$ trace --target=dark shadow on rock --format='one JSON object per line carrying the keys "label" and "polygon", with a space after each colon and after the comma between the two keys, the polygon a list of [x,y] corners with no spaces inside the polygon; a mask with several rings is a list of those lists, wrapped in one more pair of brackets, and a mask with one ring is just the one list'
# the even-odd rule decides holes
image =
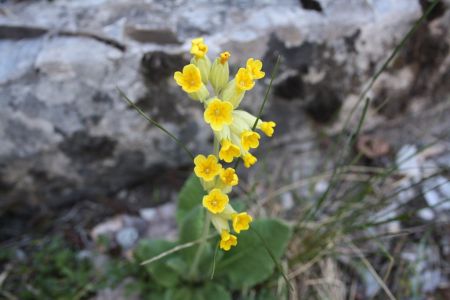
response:
{"label": "dark shadow on rock", "polygon": [[39,190],[33,190],[16,188],[12,189],[9,183],[0,178],[0,195],[4,201],[0,205],[0,241],[12,239],[24,234],[39,234],[54,230],[58,231],[58,225],[68,227],[75,226],[89,228],[104,218],[121,213],[138,214],[141,208],[154,206],[169,201],[173,201],[182,185],[191,172],[191,166],[174,167],[158,164],[147,167],[144,166],[144,154],[137,151],[129,151],[123,153],[115,159],[116,164],[108,168],[97,169],[97,163],[88,164],[81,169],[80,166],[87,163],[74,161],[73,168],[77,171],[81,181],[76,181],[60,177],[56,178],[39,169],[31,169],[27,176],[34,182],[34,186],[40,186]]}
{"label": "dark shadow on rock", "polygon": [[297,74],[295,75],[289,76],[285,79],[276,85],[274,89],[274,93],[278,96],[289,101],[291,101],[296,98],[301,98],[305,96],[305,85],[301,77]]}
{"label": "dark shadow on rock", "polygon": [[[277,37],[272,36],[269,44],[270,46],[264,60],[269,62],[269,66],[265,69],[273,69],[273,53],[278,53],[282,58],[282,62],[280,66],[280,73],[287,72],[287,76],[279,76],[283,79],[278,80],[273,90],[278,99],[294,103],[300,103],[299,107],[303,109],[310,118],[319,123],[329,123],[333,121],[338,114],[342,105],[342,95],[347,92],[342,87],[347,86],[342,83],[343,78],[346,78],[344,69],[331,58],[327,58],[326,52],[332,52],[322,44],[306,42],[296,47],[286,47]],[[323,73],[322,79],[313,81],[305,79],[311,70]],[[359,35],[356,32],[354,39]],[[297,105],[292,108],[296,109]]]}
{"label": "dark shadow on rock", "polygon": [[140,70],[147,85],[157,83],[163,81],[169,77],[173,76],[174,72],[182,69],[184,65],[188,64],[188,61],[180,54],[169,54],[165,52],[160,51],[148,52],[144,54],[141,60]]}
{"label": "dark shadow on rock", "polygon": [[315,90],[312,97],[306,104],[305,109],[308,115],[317,122],[322,123],[329,123],[335,120],[339,112],[342,105],[342,99],[334,89],[327,86],[328,85],[319,86],[321,85],[315,87]]}
{"label": "dark shadow on rock", "polygon": [[165,45],[168,44],[181,44],[175,32],[169,29],[159,28],[147,28],[136,26],[125,26],[125,34],[129,36],[132,39],[138,42],[143,43],[153,43]]}
{"label": "dark shadow on rock", "polygon": [[170,121],[180,125],[185,119],[182,112],[177,110],[177,101],[179,103],[180,95],[174,93],[173,89],[169,88],[168,82],[173,79],[173,75],[176,71],[180,71],[185,65],[189,63],[182,54],[170,54],[159,51],[154,52],[147,52],[141,59],[140,71],[146,86],[147,91],[143,96],[136,100],[136,104],[147,113],[156,121]]}
{"label": "dark shadow on rock", "polygon": [[303,8],[307,10],[312,10],[320,12],[324,11],[323,10],[320,3],[316,0],[299,0]]}
{"label": "dark shadow on rock", "polygon": [[395,72],[399,70],[408,69],[412,72],[413,76],[411,83],[408,87],[396,90],[388,86],[382,86],[374,99],[374,107],[381,106],[380,113],[388,117],[392,117],[397,116],[403,113],[408,109],[413,97],[424,97],[432,103],[437,103],[446,99],[446,95],[450,92],[450,86],[448,82],[449,75],[439,75],[439,69],[447,57],[450,47],[445,38],[447,28],[440,34],[433,34],[428,26],[422,26],[413,34],[399,54],[392,66],[387,72]]}
{"label": "dark shadow on rock", "polygon": [[[428,21],[431,21],[435,19],[439,18],[444,15],[447,8],[446,6],[442,1],[438,1],[438,2],[434,8],[430,13],[427,18]],[[423,12],[427,11],[428,7],[434,2],[430,0],[419,0],[420,6],[421,4],[422,10]]]}
{"label": "dark shadow on rock", "polygon": [[79,161],[83,163],[89,163],[101,160],[108,158],[112,156],[117,142],[105,136],[93,136],[89,135],[86,131],[77,131],[69,137],[65,139],[59,146],[62,151],[69,157],[74,160]]}
{"label": "dark shadow on rock", "polygon": [[31,38],[37,38],[42,36],[47,33],[47,29],[36,27],[19,26],[5,25],[0,25],[0,40],[19,40]]}
{"label": "dark shadow on rock", "polygon": [[360,29],[356,29],[351,35],[344,37],[344,41],[347,49],[350,53],[357,53],[356,45],[356,41],[357,41],[361,33],[361,31]]}

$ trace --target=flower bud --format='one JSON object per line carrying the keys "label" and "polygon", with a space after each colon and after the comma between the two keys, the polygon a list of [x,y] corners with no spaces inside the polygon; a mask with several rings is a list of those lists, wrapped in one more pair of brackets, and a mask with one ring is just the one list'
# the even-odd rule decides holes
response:
{"label": "flower bud", "polygon": [[224,230],[229,231],[230,229],[229,224],[227,219],[220,215],[210,214],[211,218],[211,221],[216,230],[220,233]]}
{"label": "flower bud", "polygon": [[208,80],[211,67],[211,62],[207,56],[206,55],[202,57],[193,57],[191,60],[191,64],[193,64],[197,66],[200,71],[201,75],[202,82],[206,85],[208,84]]}
{"label": "flower bud", "polygon": [[232,104],[234,108],[237,108],[244,97],[245,91],[237,88],[235,82],[234,78],[226,85],[222,92],[221,97],[224,101],[228,101]]}
{"label": "flower bud", "polygon": [[213,87],[216,94],[219,94],[221,90],[225,87],[229,79],[229,69],[228,60],[230,56],[230,52],[224,52],[220,54],[220,57],[216,58],[211,68],[211,71],[209,75],[209,79]]}

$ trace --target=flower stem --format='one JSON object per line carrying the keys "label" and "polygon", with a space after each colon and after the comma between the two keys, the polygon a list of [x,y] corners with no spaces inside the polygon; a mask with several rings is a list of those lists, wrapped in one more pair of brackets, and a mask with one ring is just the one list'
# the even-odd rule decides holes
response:
{"label": "flower stem", "polygon": [[205,210],[206,215],[204,219],[204,224],[202,234],[200,238],[201,241],[199,246],[195,254],[194,260],[191,266],[189,273],[189,278],[197,277],[198,271],[198,267],[200,260],[200,259],[203,254],[208,238],[209,234],[210,222],[210,214]]}
{"label": "flower stem", "polygon": [[219,142],[216,137],[214,137],[213,152],[216,157],[218,157],[219,153]]}
{"label": "flower stem", "polygon": [[[197,277],[198,271],[198,267],[200,260],[200,259],[203,254],[208,238],[211,219],[211,215],[205,210],[206,215],[204,219],[204,224],[202,234],[200,238],[200,244],[195,254],[194,259],[194,260],[189,271],[189,278]],[[219,152],[219,142],[216,137],[214,139],[213,148],[213,152],[216,157],[218,158]]]}

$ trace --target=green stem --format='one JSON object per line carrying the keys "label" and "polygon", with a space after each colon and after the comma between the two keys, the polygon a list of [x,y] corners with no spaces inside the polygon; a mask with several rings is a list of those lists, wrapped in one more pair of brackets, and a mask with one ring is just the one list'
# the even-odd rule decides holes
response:
{"label": "green stem", "polygon": [[387,68],[391,62],[396,56],[398,53],[404,46],[408,40],[416,31],[419,27],[426,19],[433,10],[438,3],[438,0],[434,0],[428,7],[426,11],[422,15],[414,24],[412,27],[403,38],[397,46],[393,50],[390,55],[380,68],[371,79],[369,83],[363,91],[357,102],[353,107],[350,112],[345,122],[343,128],[343,132],[348,126],[351,118],[354,113],[361,102],[365,99],[367,94],[370,90],[379,77]]}
{"label": "green stem", "polygon": [[[201,241],[199,246],[195,254],[194,260],[191,266],[189,273],[189,278],[193,278],[197,277],[198,273],[198,267],[200,260],[200,259],[203,254],[207,241],[209,237],[209,231],[211,219],[211,215],[205,210],[206,215],[204,219],[204,224],[202,234],[200,238]],[[213,153],[218,159],[219,151],[219,147],[220,145],[218,140],[215,136],[214,138],[213,147]]]}
{"label": "green stem", "polygon": [[209,235],[210,221],[211,217],[209,213],[205,210],[206,216],[204,222],[204,224],[202,234],[200,239],[201,241],[199,247],[198,247],[192,264],[189,273],[189,278],[197,277],[198,273],[198,266],[202,255],[206,246]]}
{"label": "green stem", "polygon": [[[264,98],[259,110],[257,117],[252,127],[252,129],[254,132],[257,126],[257,125],[261,118],[264,108],[269,96],[273,83],[273,82],[277,75],[280,61],[280,55],[278,55],[272,72],[271,77],[268,88],[266,90]],[[238,168],[240,160],[238,158],[235,162],[233,169],[237,169]]]}
{"label": "green stem", "polygon": [[219,142],[216,137],[214,137],[213,152],[216,157],[218,157],[219,153]]}
{"label": "green stem", "polygon": [[116,87],[118,91],[122,98],[126,101],[128,105],[135,109],[140,115],[150,123],[160,129],[179,145],[193,160],[194,158],[194,154],[189,150],[185,144],[180,141],[177,137],[157,122],[150,117],[132,101],[126,96],[126,95],[120,88]]}
{"label": "green stem", "polygon": [[268,88],[267,87],[266,91],[262,105],[261,105],[256,119],[252,128],[253,132],[256,129],[258,121],[260,120],[266,103],[268,99],[269,93],[272,87],[273,82],[277,75],[280,61],[280,55],[278,55],[272,73]]}

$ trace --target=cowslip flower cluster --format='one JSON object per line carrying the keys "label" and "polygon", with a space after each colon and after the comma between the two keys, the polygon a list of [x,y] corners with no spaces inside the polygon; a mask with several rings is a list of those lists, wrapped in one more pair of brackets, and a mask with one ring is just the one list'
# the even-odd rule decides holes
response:
{"label": "cowslip flower cluster", "polygon": [[203,197],[202,204],[207,210],[213,225],[221,236],[219,247],[226,251],[237,245],[237,236],[232,231],[236,234],[249,229],[252,218],[247,212],[236,212],[230,204],[228,195],[239,182],[236,170],[224,165],[232,163],[236,159],[241,159],[245,167],[249,168],[257,162],[257,158],[250,153],[251,149],[255,149],[259,146],[260,134],[252,129],[259,130],[269,137],[273,135],[276,124],[271,121],[266,122],[243,110],[238,109],[240,104],[244,97],[246,92],[251,90],[255,85],[256,80],[262,79],[266,75],[262,70],[262,61],[252,58],[248,59],[245,67],[239,68],[233,79],[230,80],[228,61],[230,57],[230,52],[222,52],[212,63],[207,55],[208,47],[202,38],[197,38],[192,41],[191,51],[192,57],[190,64],[183,67],[182,71],[175,72],[174,77],[176,82],[189,97],[203,104],[204,108],[204,120],[212,129],[215,139],[214,153],[207,155],[197,155],[194,160],[195,167],[194,172],[199,179],[208,195]]}

